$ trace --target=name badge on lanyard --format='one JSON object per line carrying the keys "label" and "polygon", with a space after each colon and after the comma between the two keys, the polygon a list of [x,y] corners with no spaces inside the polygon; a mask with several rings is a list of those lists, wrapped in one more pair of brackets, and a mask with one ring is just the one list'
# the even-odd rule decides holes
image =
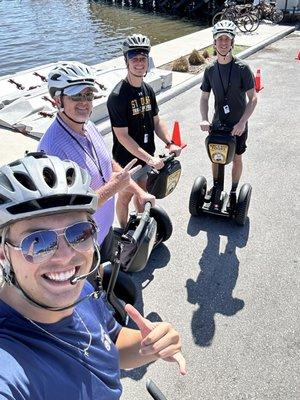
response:
{"label": "name badge on lanyard", "polygon": [[230,113],[230,109],[228,105],[225,105],[223,106],[224,114],[226,114]]}

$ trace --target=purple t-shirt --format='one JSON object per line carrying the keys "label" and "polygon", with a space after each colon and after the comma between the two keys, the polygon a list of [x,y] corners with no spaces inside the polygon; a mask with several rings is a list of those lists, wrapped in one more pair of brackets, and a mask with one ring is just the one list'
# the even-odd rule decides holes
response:
{"label": "purple t-shirt", "polygon": [[[54,155],[64,160],[68,159],[76,162],[79,166],[88,171],[91,177],[91,188],[96,190],[103,186],[110,178],[112,174],[112,159],[107,149],[101,134],[90,120],[85,125],[86,136],[81,135],[72,130],[58,115],[57,117],[42,137],[38,146],[38,151],[44,150],[49,155]],[[99,245],[101,244],[113,223],[114,217],[114,196],[108,200],[98,209],[94,215],[95,220],[99,229],[98,238]]]}

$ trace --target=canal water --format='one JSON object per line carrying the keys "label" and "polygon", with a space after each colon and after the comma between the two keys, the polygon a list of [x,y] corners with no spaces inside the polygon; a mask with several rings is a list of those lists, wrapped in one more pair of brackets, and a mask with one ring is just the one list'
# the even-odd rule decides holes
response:
{"label": "canal water", "polygon": [[26,69],[61,60],[77,60],[91,65],[99,63],[121,55],[121,45],[126,35],[134,33],[142,33],[149,36],[153,45],[195,32],[204,27],[200,22],[192,21],[146,12],[141,9],[135,10],[102,1],[72,0],[0,0],[0,18],[1,22],[0,37],[0,76],[17,72]]}

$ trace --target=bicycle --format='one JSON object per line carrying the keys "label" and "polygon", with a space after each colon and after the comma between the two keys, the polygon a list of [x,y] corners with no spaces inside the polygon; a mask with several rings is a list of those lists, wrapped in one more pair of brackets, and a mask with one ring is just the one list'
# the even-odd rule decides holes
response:
{"label": "bicycle", "polygon": [[255,31],[258,27],[260,23],[260,21],[256,13],[252,12],[251,5],[238,5],[233,1],[225,1],[224,5],[225,7],[223,10],[215,14],[212,20],[212,24],[215,25],[218,21],[226,19],[233,21],[241,32],[251,32]]}
{"label": "bicycle", "polygon": [[257,16],[260,20],[264,19],[269,20],[274,23],[278,23],[282,21],[284,15],[282,10],[277,9],[276,5],[276,1],[271,1],[268,4],[266,0],[261,0],[259,4],[253,7],[252,8],[253,12],[255,12]]}

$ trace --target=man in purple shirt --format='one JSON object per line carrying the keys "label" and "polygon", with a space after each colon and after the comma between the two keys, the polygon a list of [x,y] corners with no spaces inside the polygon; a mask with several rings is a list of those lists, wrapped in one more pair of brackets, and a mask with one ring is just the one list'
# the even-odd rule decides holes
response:
{"label": "man in purple shirt", "polygon": [[113,237],[112,226],[114,218],[114,195],[121,191],[127,191],[135,194],[139,204],[143,205],[149,200],[153,205],[156,198],[143,190],[131,179],[131,175],[138,170],[140,166],[132,167],[137,160],[133,160],[122,169],[111,157],[101,135],[94,124],[89,120],[93,107],[94,93],[98,91],[95,86],[95,77],[91,68],[78,62],[70,62],[57,65],[48,75],[48,86],[50,94],[56,103],[59,110],[56,119],[42,137],[38,146],[39,151],[43,150],[50,155],[55,155],[62,159],[67,159],[75,161],[91,175],[91,186],[99,196],[98,207],[94,217],[99,228],[98,241],[101,246],[101,258],[103,262],[111,259],[111,254]]}

